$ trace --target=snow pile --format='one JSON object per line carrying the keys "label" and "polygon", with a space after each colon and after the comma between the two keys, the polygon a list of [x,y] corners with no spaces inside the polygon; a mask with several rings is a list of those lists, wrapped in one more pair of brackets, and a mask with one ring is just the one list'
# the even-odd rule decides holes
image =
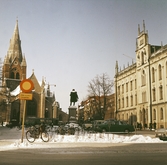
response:
{"label": "snow pile", "polygon": [[148,136],[139,135],[135,135],[131,136],[125,135],[107,134],[103,133],[95,133],[97,134],[93,134],[75,135],[56,135],[50,140],[51,142],[62,143],[76,143],[80,142],[89,143],[155,143],[164,142],[157,138],[152,138]]}
{"label": "snow pile", "polygon": [[42,139],[36,139],[34,143],[29,143],[24,136],[23,143],[21,143],[21,130],[17,131],[15,130],[17,129],[11,129],[10,131],[5,129],[3,132],[0,132],[0,150],[9,150],[23,148],[35,148],[48,147],[48,148],[54,144],[57,144],[64,143],[67,145],[70,143],[74,144],[81,143],[128,143],[165,143],[165,141],[163,141],[158,138],[153,137],[145,135],[146,136],[141,135],[125,134],[120,135],[116,134],[108,133],[86,133],[78,132],[74,135],[64,135],[54,134],[50,134],[50,138],[49,142],[43,142]]}

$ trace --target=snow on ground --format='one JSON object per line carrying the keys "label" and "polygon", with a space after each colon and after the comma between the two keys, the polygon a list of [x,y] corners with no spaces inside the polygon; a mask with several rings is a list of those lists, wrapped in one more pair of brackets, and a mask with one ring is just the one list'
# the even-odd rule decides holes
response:
{"label": "snow on ground", "polygon": [[[140,135],[136,135],[132,134],[128,135],[121,135],[109,133],[83,133],[79,132],[74,135],[64,135],[54,134],[51,136],[50,134],[50,141],[46,143],[44,142],[40,139],[36,139],[34,143],[29,143],[24,136],[23,143],[21,143],[21,131],[22,130],[18,131],[15,129],[3,129],[5,130],[0,129],[0,151],[5,150],[17,149],[22,148],[41,148],[43,144],[46,146],[48,145],[48,147],[53,144],[57,144],[64,143],[68,146],[68,144],[75,143],[100,143],[104,144],[105,143],[166,143],[158,138],[157,138],[145,135],[146,136]],[[10,145],[9,143],[10,141]]]}

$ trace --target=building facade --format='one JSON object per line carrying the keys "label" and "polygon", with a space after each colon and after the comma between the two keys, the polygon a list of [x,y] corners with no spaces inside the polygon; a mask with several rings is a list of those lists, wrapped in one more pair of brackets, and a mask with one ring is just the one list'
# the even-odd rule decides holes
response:
{"label": "building facade", "polygon": [[145,29],[145,23],[143,20],[143,30],[141,31],[138,25],[138,35],[136,41],[136,63],[133,63],[123,70],[119,70],[118,62],[116,62],[115,73],[115,94],[116,94],[115,98],[116,103],[115,114],[116,118],[123,120],[127,120],[131,124],[141,123],[144,127],[152,127],[154,122],[156,124],[156,128],[160,128],[167,127],[167,92],[166,94],[167,88],[167,45],[163,46],[162,43],[159,45],[151,45],[149,42],[149,38],[148,33]]}

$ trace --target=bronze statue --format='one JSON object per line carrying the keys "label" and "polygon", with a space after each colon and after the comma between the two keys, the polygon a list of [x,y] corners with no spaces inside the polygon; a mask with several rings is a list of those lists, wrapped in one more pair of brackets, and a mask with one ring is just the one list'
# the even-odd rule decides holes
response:
{"label": "bronze statue", "polygon": [[76,89],[72,89],[71,93],[70,94],[70,106],[71,106],[73,102],[73,106],[76,104],[74,103],[78,101],[78,96],[76,91],[74,90]]}

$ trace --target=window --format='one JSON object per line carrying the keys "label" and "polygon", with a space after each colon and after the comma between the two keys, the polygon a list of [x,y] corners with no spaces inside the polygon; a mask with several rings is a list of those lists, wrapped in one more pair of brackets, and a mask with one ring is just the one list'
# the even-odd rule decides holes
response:
{"label": "window", "polygon": [[126,83],[126,92],[128,92],[128,83]]}
{"label": "window", "polygon": [[144,53],[142,51],[141,56],[141,62],[143,66],[144,63]]}
{"label": "window", "polygon": [[120,99],[118,99],[118,107],[120,110]]}
{"label": "window", "polygon": [[155,70],[156,69],[152,68],[152,82],[155,82]]}
{"label": "window", "polygon": [[156,110],[154,108],[153,113],[153,119],[156,120]]}
{"label": "window", "polygon": [[135,94],[135,105],[137,105],[137,94]]}
{"label": "window", "polygon": [[161,84],[159,88],[160,96],[160,100],[164,99],[163,98],[163,88]]}
{"label": "window", "polygon": [[142,92],[142,101],[143,103],[146,102],[146,91]]}
{"label": "window", "polygon": [[135,90],[137,87],[137,82],[135,78]]}
{"label": "window", "polygon": [[159,80],[162,80],[162,68],[160,64],[159,63],[159,68],[158,66],[159,72]]}
{"label": "window", "polygon": [[143,72],[141,75],[141,82],[142,86],[145,86],[146,84],[146,75],[144,69]]}
{"label": "window", "polygon": [[128,95],[126,98],[126,107],[130,106],[128,104]]}
{"label": "window", "polygon": [[124,83],[122,86],[122,95],[124,92]]}
{"label": "window", "polygon": [[118,96],[120,93],[120,86],[118,86]]}
{"label": "window", "polygon": [[133,81],[130,81],[130,89],[132,92],[133,88]]}
{"label": "window", "polygon": [[133,106],[133,95],[131,95],[131,106]]}
{"label": "window", "polygon": [[160,119],[163,120],[163,108],[161,108],[160,111]]}
{"label": "window", "polygon": [[153,93],[153,101],[156,101],[156,93],[155,86],[152,91]]}
{"label": "window", "polygon": [[124,108],[124,98],[122,98],[122,108]]}

